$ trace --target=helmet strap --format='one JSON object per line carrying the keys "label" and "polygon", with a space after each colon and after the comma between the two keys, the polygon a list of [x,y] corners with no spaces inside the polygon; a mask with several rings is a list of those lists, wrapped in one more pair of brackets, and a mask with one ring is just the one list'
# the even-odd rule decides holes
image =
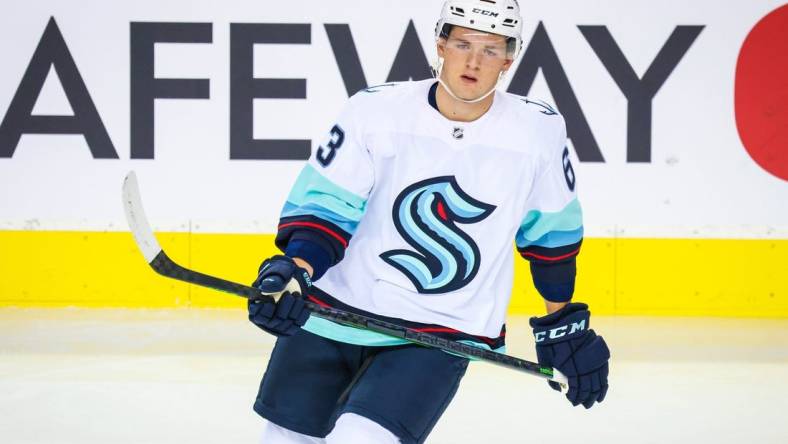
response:
{"label": "helmet strap", "polygon": [[491,89],[481,96],[475,99],[470,100],[459,98],[442,78],[441,74],[443,65],[443,58],[439,58],[438,61],[431,66],[431,70],[434,76],[452,98],[458,101],[469,104],[477,103],[485,99],[496,91],[497,87],[501,80],[505,75],[507,71],[501,71],[495,85]]}

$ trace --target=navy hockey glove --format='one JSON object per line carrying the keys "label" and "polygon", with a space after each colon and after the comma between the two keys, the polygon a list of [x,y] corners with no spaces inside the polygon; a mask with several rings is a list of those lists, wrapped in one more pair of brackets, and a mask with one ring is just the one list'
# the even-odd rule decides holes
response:
{"label": "navy hockey glove", "polygon": [[289,336],[295,334],[306,322],[310,313],[305,306],[303,296],[311,285],[311,281],[306,270],[297,266],[292,259],[286,256],[278,255],[265,260],[260,266],[258,276],[252,286],[273,297],[277,302],[266,302],[259,300],[248,300],[248,314],[249,320],[263,330],[276,336]]}
{"label": "navy hockey glove", "polygon": [[[573,406],[581,404],[588,409],[596,402],[603,402],[608,389],[608,363],[610,352],[604,340],[589,328],[590,313],[586,304],[580,303],[569,303],[560,310],[543,317],[531,317],[530,322],[535,337],[537,358],[540,365],[555,368],[568,377],[569,387],[566,396]],[[559,383],[548,381],[553,389],[560,391]]]}

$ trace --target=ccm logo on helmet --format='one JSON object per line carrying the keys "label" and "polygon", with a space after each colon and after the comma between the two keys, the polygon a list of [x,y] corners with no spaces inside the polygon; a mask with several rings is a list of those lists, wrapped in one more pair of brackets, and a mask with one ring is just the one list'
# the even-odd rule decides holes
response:
{"label": "ccm logo on helmet", "polygon": [[478,8],[474,8],[473,11],[474,13],[478,13],[485,16],[494,17],[498,17],[499,13]]}
{"label": "ccm logo on helmet", "polygon": [[[547,336],[551,339],[557,339],[562,337],[568,334],[572,334],[576,332],[585,330],[586,325],[586,321],[585,319],[579,322],[575,322],[570,325],[566,325],[552,329],[548,331],[544,331],[535,333],[535,343],[543,342]],[[571,330],[567,334],[567,329],[570,329],[571,326]]]}

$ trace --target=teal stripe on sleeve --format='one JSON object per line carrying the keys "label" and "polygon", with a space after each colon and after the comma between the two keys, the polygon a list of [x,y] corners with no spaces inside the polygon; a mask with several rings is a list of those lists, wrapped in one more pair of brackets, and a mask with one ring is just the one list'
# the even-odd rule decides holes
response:
{"label": "teal stripe on sleeve", "polygon": [[550,231],[540,238],[534,241],[526,241],[524,237],[519,237],[516,239],[518,248],[524,248],[532,246],[548,248],[555,248],[574,244],[582,240],[584,233],[583,227],[570,231]]}
{"label": "teal stripe on sleeve", "polygon": [[300,173],[289,195],[282,212],[282,217],[305,215],[313,215],[334,223],[352,235],[358,223],[362,218],[366,208],[366,199],[355,194],[335,184],[317,171],[311,165],[307,164]]}
{"label": "teal stripe on sleeve", "polygon": [[297,206],[289,202],[286,202],[281,214],[283,218],[287,217],[302,216],[306,215],[315,216],[319,218],[330,222],[337,226],[350,235],[353,235],[358,225],[357,221],[347,219],[320,206],[315,204],[306,204],[302,206]]}
{"label": "teal stripe on sleeve", "polygon": [[529,211],[523,221],[520,228],[517,233],[516,240],[518,247],[522,247],[530,245],[544,237],[549,233],[557,231],[564,232],[570,232],[582,230],[582,209],[578,200],[574,199],[562,209],[557,212],[543,212],[536,210]]}

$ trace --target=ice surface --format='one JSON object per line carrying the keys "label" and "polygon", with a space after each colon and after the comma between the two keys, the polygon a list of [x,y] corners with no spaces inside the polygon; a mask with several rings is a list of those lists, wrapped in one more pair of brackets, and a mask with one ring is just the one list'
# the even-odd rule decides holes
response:
{"label": "ice surface", "polygon": [[[243,310],[185,310],[6,309],[0,309],[0,443],[258,443],[260,422],[251,406],[274,340],[247,322]],[[608,399],[592,409],[574,408],[543,382],[531,376],[481,363],[472,364],[454,401],[427,442],[434,444],[477,443],[737,443],[788,443],[788,320],[751,320],[683,318],[594,317],[592,326],[607,339],[613,354]],[[508,353],[530,359],[535,359],[525,317],[509,319]]]}

